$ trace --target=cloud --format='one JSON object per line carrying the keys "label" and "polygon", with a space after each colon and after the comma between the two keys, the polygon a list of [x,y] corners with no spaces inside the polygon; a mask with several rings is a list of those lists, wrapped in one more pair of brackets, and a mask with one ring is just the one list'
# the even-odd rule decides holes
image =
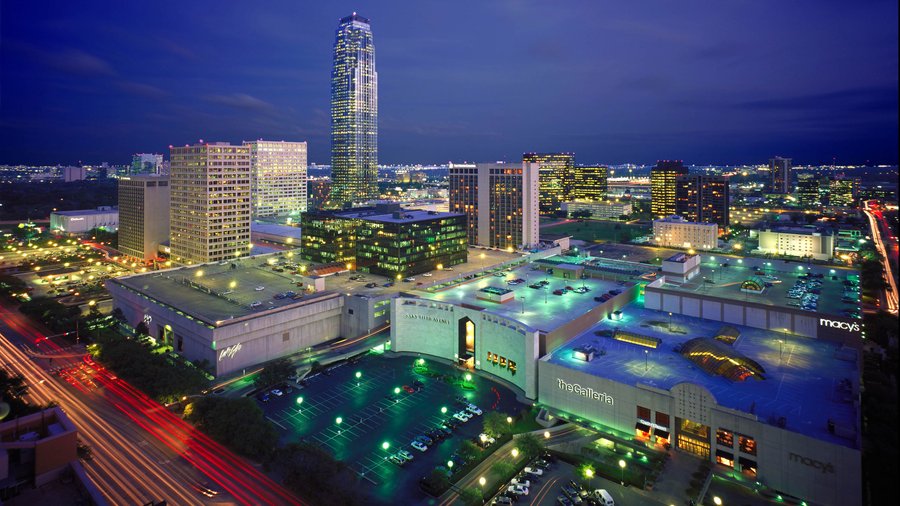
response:
{"label": "cloud", "polygon": [[869,112],[896,110],[898,104],[896,88],[884,87],[859,87],[824,93],[811,94],[788,97],[769,98],[742,102],[735,105],[741,109],[765,111],[769,110],[800,111]]}
{"label": "cloud", "polygon": [[234,93],[230,94],[223,94],[209,95],[202,98],[211,103],[222,105],[242,110],[268,114],[276,111],[275,106],[270,103],[247,94],[239,93]]}
{"label": "cloud", "polygon": [[116,75],[115,71],[110,63],[98,57],[81,50],[75,49],[65,49],[58,51],[40,51],[40,57],[45,64],[60,71],[72,74],[91,76],[107,76]]}
{"label": "cloud", "polygon": [[168,95],[167,92],[157,87],[143,83],[128,81],[118,81],[115,85],[121,90],[132,95],[145,98],[154,99],[159,99]]}

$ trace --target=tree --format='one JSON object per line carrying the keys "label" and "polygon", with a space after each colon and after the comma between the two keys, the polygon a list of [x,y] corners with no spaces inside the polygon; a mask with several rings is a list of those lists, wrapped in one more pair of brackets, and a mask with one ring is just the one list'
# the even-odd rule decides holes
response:
{"label": "tree", "polygon": [[10,275],[0,275],[0,295],[4,296],[8,296],[13,293],[24,293],[27,289],[27,283],[18,277]]}
{"label": "tree", "polygon": [[480,454],[481,450],[472,441],[468,440],[463,441],[458,450],[458,454],[467,462],[476,458]]}
{"label": "tree", "polygon": [[267,364],[260,372],[254,380],[254,384],[258,387],[266,387],[284,382],[294,373],[294,368],[291,362],[283,357]]}
{"label": "tree", "polygon": [[264,414],[253,399],[245,397],[235,398],[213,397],[202,397],[191,403],[184,411],[184,418],[215,440],[244,455],[255,458],[264,458],[269,456],[278,441],[278,434],[275,428],[265,419]]}
{"label": "tree", "polygon": [[357,475],[344,463],[337,460],[323,448],[307,443],[292,443],[275,451],[272,462],[284,477],[284,484],[310,504],[325,504],[346,505],[365,504],[368,503],[359,491]]}
{"label": "tree", "polygon": [[538,437],[531,433],[523,433],[516,440],[516,444],[520,451],[529,457],[535,457],[540,454],[544,447],[543,442]]}
{"label": "tree", "polygon": [[515,466],[509,462],[501,460],[497,462],[492,466],[492,470],[496,475],[500,477],[500,481],[506,482],[513,477],[517,470]]}
{"label": "tree", "polygon": [[579,211],[572,212],[571,215],[572,218],[582,219],[586,219],[591,218],[592,214],[593,213],[589,210],[577,210]]}
{"label": "tree", "polygon": [[135,326],[135,331],[136,335],[141,336],[145,336],[149,335],[149,329],[147,323],[142,320]]}
{"label": "tree", "polygon": [[492,436],[500,436],[511,432],[511,427],[507,420],[507,415],[497,411],[492,411],[484,415],[483,420],[483,428],[485,433]]}
{"label": "tree", "polygon": [[475,506],[484,504],[483,493],[479,488],[470,487],[464,489],[460,491],[459,498],[462,502],[468,506]]}

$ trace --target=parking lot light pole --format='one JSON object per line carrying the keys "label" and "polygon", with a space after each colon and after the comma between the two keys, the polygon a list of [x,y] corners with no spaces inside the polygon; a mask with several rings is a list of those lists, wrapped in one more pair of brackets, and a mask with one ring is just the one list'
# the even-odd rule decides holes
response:
{"label": "parking lot light pole", "polygon": [[340,425],[341,425],[343,421],[342,416],[341,418],[340,416],[336,418],[335,422],[338,429],[338,435],[341,435]]}
{"label": "parking lot light pole", "polygon": [[303,410],[301,409],[304,398],[301,396],[299,396],[296,401],[296,402],[298,406],[298,413],[299,413]]}
{"label": "parking lot light pole", "polygon": [[359,371],[358,370],[355,374],[355,377],[357,381],[357,387],[361,386],[360,385],[360,379],[362,375],[363,374]]}
{"label": "parking lot light pole", "polygon": [[586,467],[584,471],[584,475],[588,480],[590,489],[593,490],[593,485],[592,480],[595,474],[593,469],[589,467]]}
{"label": "parking lot light pole", "polygon": [[441,407],[440,410],[442,414],[446,414],[447,413],[447,409],[444,405],[444,407]]}
{"label": "parking lot light pole", "polygon": [[483,476],[478,479],[480,487],[482,502],[483,504],[484,500],[484,489],[486,484],[486,480]]}
{"label": "parking lot light pole", "polygon": [[[390,443],[386,441],[384,442],[383,442],[381,446],[384,451],[385,449],[385,452],[388,452],[390,445]],[[386,461],[389,457],[389,455],[387,455],[386,454],[385,459]]]}
{"label": "parking lot light pole", "polygon": [[620,484],[624,486],[624,473],[626,465],[626,461],[619,459],[618,464],[621,470],[621,479]]}

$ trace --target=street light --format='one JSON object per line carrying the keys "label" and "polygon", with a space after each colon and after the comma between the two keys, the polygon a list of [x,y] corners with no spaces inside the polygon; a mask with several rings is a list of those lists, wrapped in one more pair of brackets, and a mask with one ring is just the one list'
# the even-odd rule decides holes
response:
{"label": "street light", "polygon": [[551,433],[550,435],[549,431],[545,431],[543,434],[543,435],[545,439],[549,439],[551,437]]}
{"label": "street light", "polygon": [[444,405],[440,410],[442,414],[446,414],[447,413],[447,409]]}
{"label": "street light", "polygon": [[472,377],[471,374],[467,373],[465,375],[465,379],[467,382],[471,381]]}
{"label": "street light", "polygon": [[296,402],[298,406],[298,414],[301,410],[301,407],[304,400],[305,399],[301,396],[299,396],[296,401]]}
{"label": "street light", "polygon": [[340,426],[344,420],[340,416],[335,419],[335,422],[338,428],[338,435],[342,434],[341,433]]}
{"label": "street light", "polygon": [[447,466],[452,472],[452,468],[454,464],[455,463],[451,460],[448,460],[447,462]]}
{"label": "street light", "polygon": [[624,473],[626,465],[626,463],[624,460],[620,459],[618,462],[618,464],[621,470],[621,479],[620,484],[624,486]]}
{"label": "street light", "polygon": [[359,371],[358,370],[355,374],[355,376],[357,380],[357,388],[360,384],[360,381],[359,381],[362,375],[363,374]]}
{"label": "street light", "polygon": [[479,482],[482,501],[483,504],[484,500],[484,488],[486,484],[486,480],[483,476],[479,478],[478,482]]}
{"label": "street light", "polygon": [[512,424],[512,422],[513,420],[511,416],[508,416],[506,419],[506,420],[508,424]]}
{"label": "street light", "polygon": [[713,499],[713,503],[717,506],[721,506],[723,503],[721,498],[717,496],[714,496]]}
{"label": "street light", "polygon": [[519,452],[517,448],[513,448],[511,452],[513,458],[517,458],[519,454]]}
{"label": "street light", "polygon": [[381,444],[383,445],[381,445],[384,450],[388,450],[390,446],[390,443],[386,441]]}

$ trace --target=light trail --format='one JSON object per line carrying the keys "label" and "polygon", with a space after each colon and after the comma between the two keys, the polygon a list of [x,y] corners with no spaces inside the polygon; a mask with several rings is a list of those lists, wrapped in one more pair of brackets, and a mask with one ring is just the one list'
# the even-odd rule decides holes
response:
{"label": "light trail", "polygon": [[876,250],[881,256],[881,261],[884,271],[884,275],[891,290],[885,290],[884,294],[887,304],[887,311],[893,314],[898,314],[898,296],[897,287],[889,259],[887,251],[884,245],[879,225],[874,213],[869,207],[868,201],[864,207],[864,211],[869,221],[872,234],[872,238],[876,246]]}

